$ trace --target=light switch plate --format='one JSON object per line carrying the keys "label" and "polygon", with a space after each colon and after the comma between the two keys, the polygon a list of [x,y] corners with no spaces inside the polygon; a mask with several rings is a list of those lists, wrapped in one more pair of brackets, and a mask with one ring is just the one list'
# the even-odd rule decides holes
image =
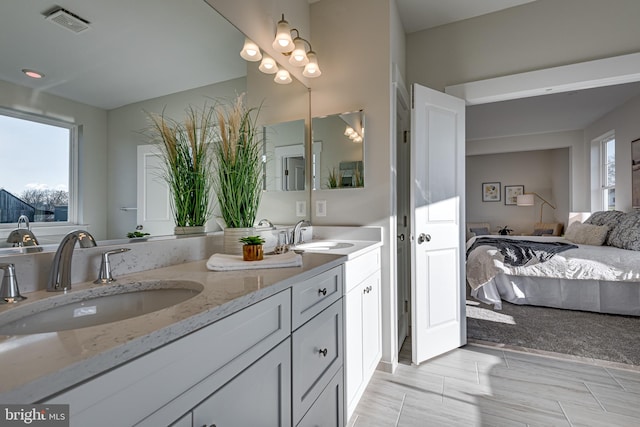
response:
{"label": "light switch plate", "polygon": [[321,217],[325,217],[327,214],[327,207],[326,200],[318,200],[315,202],[316,210],[316,216]]}
{"label": "light switch plate", "polygon": [[305,217],[307,216],[306,205],[306,201],[296,201],[296,216],[299,217]]}

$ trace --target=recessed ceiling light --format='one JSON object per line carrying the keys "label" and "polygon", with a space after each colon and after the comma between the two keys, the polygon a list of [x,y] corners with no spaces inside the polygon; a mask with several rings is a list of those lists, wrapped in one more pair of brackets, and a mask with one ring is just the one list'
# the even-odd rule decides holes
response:
{"label": "recessed ceiling light", "polygon": [[29,77],[36,79],[40,79],[44,77],[44,74],[34,70],[26,69],[22,69],[22,72]]}

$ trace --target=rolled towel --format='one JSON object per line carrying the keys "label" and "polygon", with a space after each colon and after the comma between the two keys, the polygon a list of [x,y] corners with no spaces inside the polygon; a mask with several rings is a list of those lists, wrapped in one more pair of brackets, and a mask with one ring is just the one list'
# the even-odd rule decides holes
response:
{"label": "rolled towel", "polygon": [[208,260],[206,265],[209,270],[216,271],[229,271],[253,269],[279,268],[284,267],[295,267],[302,266],[302,256],[292,251],[286,253],[274,255],[265,255],[263,260],[259,261],[244,261],[242,255],[216,254],[212,255]]}

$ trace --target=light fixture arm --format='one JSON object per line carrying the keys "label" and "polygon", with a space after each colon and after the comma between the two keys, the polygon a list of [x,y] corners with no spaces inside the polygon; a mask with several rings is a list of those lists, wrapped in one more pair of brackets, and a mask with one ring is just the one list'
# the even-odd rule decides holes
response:
{"label": "light fixture arm", "polygon": [[555,211],[556,207],[538,194],[534,192],[529,192],[531,193],[524,193],[527,194],[532,194],[542,200],[542,203],[540,207],[540,216],[539,223],[542,223],[543,212],[543,208],[545,204],[547,204],[552,208],[553,208]]}

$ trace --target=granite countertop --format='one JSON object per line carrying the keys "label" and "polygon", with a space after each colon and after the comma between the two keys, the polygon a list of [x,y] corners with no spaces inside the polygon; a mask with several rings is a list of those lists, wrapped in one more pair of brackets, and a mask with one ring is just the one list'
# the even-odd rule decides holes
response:
{"label": "granite countertop", "polygon": [[[213,272],[206,269],[206,259],[122,276],[115,283],[120,286],[153,280],[184,280],[200,283],[205,288],[200,294],[176,305],[137,317],[101,325],[65,331],[15,336],[0,335],[0,365],[3,371],[0,387],[0,400],[4,403],[29,403],[41,401],[50,396],[169,343],[289,287],[294,284],[340,264],[351,258],[381,245],[381,242],[357,242],[348,250],[339,250],[321,253],[303,252],[303,267],[250,270],[226,272]],[[22,307],[31,302],[56,296],[44,291],[28,293],[28,300],[21,304],[0,306],[0,313]],[[71,292],[110,286],[81,283],[73,286]]]}

